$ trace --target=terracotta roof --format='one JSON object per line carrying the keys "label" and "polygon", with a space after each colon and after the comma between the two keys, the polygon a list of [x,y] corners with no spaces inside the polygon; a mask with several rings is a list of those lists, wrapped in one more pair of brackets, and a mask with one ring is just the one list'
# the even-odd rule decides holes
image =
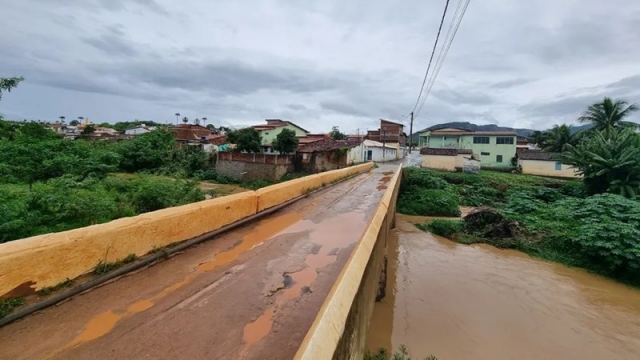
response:
{"label": "terracotta roof", "polygon": [[225,135],[215,135],[211,134],[213,135],[209,135],[205,138],[212,144],[217,145],[221,145],[227,143],[227,136]]}
{"label": "terracotta roof", "polygon": [[443,148],[422,148],[419,152],[423,155],[427,155],[450,156],[455,156],[459,154],[472,154],[472,149],[465,149]]}
{"label": "terracotta roof", "polygon": [[430,135],[487,135],[508,136],[517,136],[517,133],[512,131],[441,131],[435,130],[431,131]]}
{"label": "terracotta roof", "polygon": [[347,147],[347,144],[334,140],[331,138],[324,138],[322,140],[303,145],[298,148],[297,152],[306,153],[329,151],[345,147]]}
{"label": "terracotta roof", "polygon": [[266,119],[267,124],[256,125],[252,126],[251,127],[259,131],[264,130],[269,130],[284,126],[291,125],[296,127],[302,130],[306,133],[310,132],[292,122],[286,120],[276,119]]}
{"label": "terracotta roof", "polygon": [[518,152],[518,160],[528,160],[551,161],[558,161],[561,155],[560,153],[550,152],[545,152],[538,150],[529,150],[523,149],[523,151]]}
{"label": "terracotta roof", "polygon": [[174,126],[170,129],[175,133],[175,139],[179,141],[187,141],[200,140],[202,136],[208,136],[211,134],[210,130],[202,126],[198,125],[184,124]]}

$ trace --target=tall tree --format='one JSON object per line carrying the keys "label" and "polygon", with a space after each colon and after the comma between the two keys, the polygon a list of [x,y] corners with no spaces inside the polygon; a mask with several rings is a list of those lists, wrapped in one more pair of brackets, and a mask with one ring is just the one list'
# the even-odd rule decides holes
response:
{"label": "tall tree", "polygon": [[299,141],[296,135],[295,131],[285,128],[277,135],[274,143],[273,144],[273,149],[281,153],[285,154],[294,152],[297,149]]}
{"label": "tall tree", "polygon": [[631,122],[625,121],[623,119],[633,112],[638,110],[638,106],[634,104],[629,105],[626,101],[620,100],[613,101],[611,98],[605,97],[602,102],[596,103],[590,106],[586,112],[577,120],[582,123],[592,124],[596,130],[602,131],[611,129],[630,128],[637,128],[639,124]]}
{"label": "tall tree", "polygon": [[183,117],[182,122],[185,124],[187,124],[189,120],[188,119],[187,117]]}
{"label": "tall tree", "polygon": [[178,125],[179,121],[179,117],[182,115],[179,113],[175,113],[176,119],[176,125]]}
{"label": "tall tree", "polygon": [[546,147],[547,145],[548,132],[536,131],[534,131],[530,136],[528,140],[532,143],[537,145],[538,147],[542,149]]}
{"label": "tall tree", "polygon": [[70,124],[72,126],[77,126],[81,123],[77,120],[75,119],[71,121]]}
{"label": "tall tree", "polygon": [[11,89],[16,88],[20,82],[21,82],[25,79],[22,77],[12,77],[8,78],[0,78],[0,99],[1,101],[3,91],[11,92]]}
{"label": "tall tree", "polygon": [[208,120],[207,117],[202,117],[203,125],[204,126],[206,127],[206,121]]}
{"label": "tall tree", "polygon": [[567,151],[569,145],[575,145],[577,138],[572,134],[569,126],[565,124],[560,125],[555,125],[552,129],[548,131],[548,136],[546,141],[546,145],[543,149],[543,151],[552,152],[563,152]]}
{"label": "tall tree", "polygon": [[330,132],[330,136],[335,140],[343,140],[347,138],[347,137],[344,133],[340,132],[339,128],[338,126],[334,126],[333,128],[332,126],[332,131]]}
{"label": "tall tree", "polygon": [[64,122],[66,118],[65,116],[59,116],[59,118],[62,124],[63,122],[64,124]]}
{"label": "tall tree", "polygon": [[258,131],[250,127],[237,130],[230,131],[226,134],[229,142],[236,145],[236,151],[245,151],[249,152],[256,153],[261,151],[261,137]]}

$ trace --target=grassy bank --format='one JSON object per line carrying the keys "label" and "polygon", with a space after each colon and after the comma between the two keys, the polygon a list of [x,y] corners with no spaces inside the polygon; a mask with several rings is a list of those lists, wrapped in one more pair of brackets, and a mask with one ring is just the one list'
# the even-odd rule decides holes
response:
{"label": "grassy bank", "polygon": [[[460,220],[438,220],[417,227],[462,243],[486,243],[503,248],[513,248],[541,258],[583,268],[636,286],[640,286],[640,201],[629,199],[613,194],[586,196],[581,182],[577,180],[566,181],[514,174],[483,172],[479,175],[439,172],[423,169],[407,169],[405,175],[406,182],[402,185],[398,208],[401,213],[430,216],[441,215],[441,211],[434,212],[428,211],[416,213],[416,209],[430,210],[426,207],[405,206],[418,195],[434,189],[447,192],[459,205],[478,206],[489,206],[495,209],[503,224],[509,224],[519,228],[514,236],[496,236],[495,232],[470,230],[468,224]],[[438,202],[424,195],[423,201]]]}

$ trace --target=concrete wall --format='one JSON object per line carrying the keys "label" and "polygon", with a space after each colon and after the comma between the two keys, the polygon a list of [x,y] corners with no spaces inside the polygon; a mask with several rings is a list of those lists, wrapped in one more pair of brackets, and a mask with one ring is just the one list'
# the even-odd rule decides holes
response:
{"label": "concrete wall", "polygon": [[293,163],[289,164],[276,164],[256,163],[237,161],[231,161],[218,159],[216,163],[216,170],[220,173],[237,179],[246,180],[261,180],[278,181],[284,174],[295,171]]}
{"label": "concrete wall", "polygon": [[430,155],[422,155],[422,168],[428,168],[449,171],[456,171],[456,160],[457,156]]}
{"label": "concrete wall", "polygon": [[364,145],[361,143],[360,145],[350,148],[350,149],[347,153],[347,163],[348,165],[361,163],[365,161],[364,154]]}
{"label": "concrete wall", "polygon": [[365,154],[365,160],[366,158],[367,151],[372,151],[372,161],[377,162],[388,161],[392,161],[396,160],[397,156],[397,148],[391,147],[385,147],[383,153],[383,148],[381,147],[366,146],[364,150]]}
{"label": "concrete wall", "polygon": [[301,360],[322,359],[355,359],[360,360],[364,357],[366,337],[380,283],[380,278],[387,249],[387,236],[395,221],[396,201],[400,183],[401,167],[399,167],[392,179],[375,214],[354,250],[325,301],[297,353],[295,359]]}
{"label": "concrete wall", "polygon": [[247,192],[219,198],[143,214],[138,216],[120,219],[106,223],[67,231],[36,236],[6,243],[0,245],[0,297],[19,287],[39,289],[49,286],[54,286],[66,279],[72,279],[89,272],[101,261],[113,262],[130,254],[141,256],[153,250],[215,230],[244,218],[255,214],[258,207],[258,198],[256,192]]}
{"label": "concrete wall", "polygon": [[192,238],[221,228],[263,210],[290,200],[312,190],[352,175],[369,171],[374,164],[369,163],[293,180],[261,189],[166,209],[92,226],[56,233],[46,234],[0,244],[0,297],[25,295],[49,286],[54,286],[64,281],[91,272],[100,261],[112,262],[124,258],[130,254],[144,255],[155,249]]}
{"label": "concrete wall", "polygon": [[582,178],[582,175],[576,174],[575,169],[570,168],[571,165],[561,164],[561,170],[556,170],[556,161],[526,160],[519,160],[518,162],[519,166],[521,166],[523,174],[535,175],[544,176],[554,177],[573,178]]}

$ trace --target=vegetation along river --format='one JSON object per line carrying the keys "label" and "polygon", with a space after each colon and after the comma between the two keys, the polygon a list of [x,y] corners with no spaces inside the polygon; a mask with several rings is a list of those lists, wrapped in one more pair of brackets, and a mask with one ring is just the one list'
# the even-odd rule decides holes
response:
{"label": "vegetation along river", "polygon": [[406,345],[413,358],[421,359],[430,354],[441,360],[472,359],[476,360],[487,359],[640,359],[640,290],[616,282],[584,271],[537,259],[513,250],[502,250],[486,245],[462,245],[417,229],[412,222],[424,222],[426,218],[398,215],[397,224],[389,252],[387,295],[375,308],[368,339],[368,348],[373,351],[382,348],[397,350],[401,345]]}

